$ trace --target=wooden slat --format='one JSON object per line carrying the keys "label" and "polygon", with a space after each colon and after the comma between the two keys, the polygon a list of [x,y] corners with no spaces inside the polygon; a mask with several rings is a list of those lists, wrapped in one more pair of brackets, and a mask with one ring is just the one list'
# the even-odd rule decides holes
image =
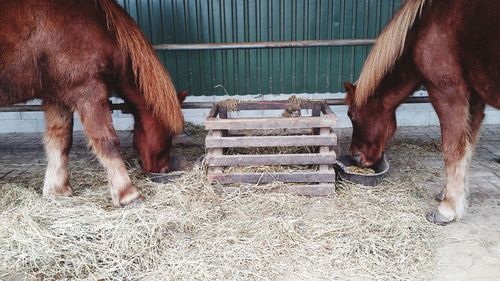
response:
{"label": "wooden slat", "polygon": [[219,105],[219,118],[222,119],[228,119],[228,111],[227,106],[223,106]]}
{"label": "wooden slat", "polygon": [[335,113],[331,110],[330,106],[329,106],[326,102],[322,104],[321,107],[323,114],[330,116],[335,116],[336,119],[336,117]]}
{"label": "wooden slat", "polygon": [[[296,185],[292,186],[280,187],[269,190],[271,192],[287,193],[291,193],[306,196],[329,196],[335,194],[335,184],[317,184],[315,185]],[[219,192],[223,192],[230,193],[238,191],[246,192],[251,190],[253,188],[245,187],[223,186],[216,189]]]}
{"label": "wooden slat", "polygon": [[211,108],[211,109],[208,115],[208,118],[216,118],[219,112],[219,106],[218,104],[214,104]]}
{"label": "wooden slat", "polygon": [[335,183],[335,174],[334,169],[330,171],[322,172],[307,172],[285,173],[233,173],[229,174],[219,173],[208,173],[209,180],[213,181],[217,181],[222,184],[247,183],[257,184],[258,183],[264,184],[276,181],[288,183]]}
{"label": "wooden slat", "polygon": [[[330,147],[328,146],[321,146],[320,149],[320,155],[326,155],[330,154]],[[325,136],[330,136],[330,128],[320,128],[320,135]],[[320,171],[326,171],[332,168],[328,165],[320,165]]]}
{"label": "wooden slat", "polygon": [[[312,116],[315,117],[320,117],[321,115],[321,109],[322,103],[315,103],[312,110]],[[320,133],[320,128],[313,128],[313,134],[315,135],[319,135]]]}
{"label": "wooden slat", "polygon": [[[262,101],[260,102],[243,102],[238,104],[238,110],[285,110],[289,105],[288,101]],[[305,110],[309,110],[313,108],[314,104],[315,105],[321,106],[321,102],[317,101],[311,101],[307,102],[302,102],[300,105],[301,109]]]}
{"label": "wooden slat", "polygon": [[206,161],[209,167],[234,166],[249,166],[272,165],[313,165],[315,164],[332,165],[336,162],[336,156],[334,152],[321,154],[274,154],[252,155],[217,155],[211,154],[206,157]]}
{"label": "wooden slat", "polygon": [[317,185],[298,185],[285,187],[277,188],[276,192],[291,193],[292,193],[305,196],[328,196],[334,194],[335,194],[335,185],[333,184],[319,184]]}
{"label": "wooden slat", "polygon": [[216,137],[208,136],[206,139],[206,148],[218,148],[222,147],[226,148],[243,147],[283,147],[306,146],[333,146],[337,145],[337,136],[333,134],[325,136],[313,135],[289,136],[258,136],[236,137]]}
{"label": "wooden slat", "polygon": [[317,102],[312,105],[312,115],[313,117],[317,117],[321,116],[321,109],[322,103]]}
{"label": "wooden slat", "polygon": [[[223,154],[223,148],[210,148],[212,149],[208,149],[208,153],[207,158],[214,157],[221,157]],[[223,136],[223,132],[219,130],[213,130],[215,131],[211,131],[210,133],[212,137],[221,137]],[[211,167],[209,168],[210,172],[218,173],[220,173],[222,172],[222,168],[220,167]]]}
{"label": "wooden slat", "polygon": [[309,117],[287,118],[245,118],[217,120],[211,119],[210,118],[205,121],[205,126],[206,130],[230,130],[253,129],[273,129],[288,128],[292,129],[303,128],[332,127],[336,125],[336,116],[330,116],[328,117]]}
{"label": "wooden slat", "polygon": [[318,130],[318,134],[313,134],[313,128],[303,128],[301,129],[280,129],[256,130],[258,129],[248,130],[244,129],[240,130],[229,130],[229,134],[234,137],[251,136],[260,137],[265,136],[269,136],[276,135],[274,136],[303,135],[319,135],[319,128]]}

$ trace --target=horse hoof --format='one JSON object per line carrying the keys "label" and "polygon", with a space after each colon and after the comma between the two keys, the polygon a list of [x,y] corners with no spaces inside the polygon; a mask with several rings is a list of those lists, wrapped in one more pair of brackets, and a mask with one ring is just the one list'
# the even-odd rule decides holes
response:
{"label": "horse hoof", "polygon": [[428,213],[427,212],[426,219],[430,222],[439,225],[443,226],[453,221],[453,219],[451,219],[451,220],[442,215],[437,209],[436,209],[432,211]]}
{"label": "horse hoof", "polygon": [[144,198],[135,188],[131,187],[121,192],[118,206],[125,206],[130,205],[134,203],[139,203],[144,201]]}
{"label": "horse hoof", "polygon": [[445,200],[445,193],[442,191],[435,196],[435,200],[438,202],[441,202]]}

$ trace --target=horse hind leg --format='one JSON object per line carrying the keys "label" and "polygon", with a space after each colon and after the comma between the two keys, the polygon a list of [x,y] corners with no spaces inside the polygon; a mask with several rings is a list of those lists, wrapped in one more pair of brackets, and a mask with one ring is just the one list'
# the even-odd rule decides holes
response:
{"label": "horse hind leg", "polygon": [[77,110],[80,115],[84,129],[90,144],[101,163],[107,172],[111,198],[114,206],[124,206],[132,203],[138,200],[142,200],[142,197],[137,190],[133,187],[124,162],[121,156],[119,148],[119,140],[112,124],[112,119],[107,97],[107,87],[103,84],[96,87],[92,87],[93,92],[97,91],[99,98],[96,102],[84,101],[77,104]]}
{"label": "horse hind leg", "polygon": [[44,180],[43,195],[46,196],[56,195],[63,196],[71,196],[73,191],[69,183],[69,179],[67,170],[68,158],[72,143],[73,113],[68,107],[61,105],[49,103],[43,103],[47,128],[44,139],[44,145],[48,162]]}

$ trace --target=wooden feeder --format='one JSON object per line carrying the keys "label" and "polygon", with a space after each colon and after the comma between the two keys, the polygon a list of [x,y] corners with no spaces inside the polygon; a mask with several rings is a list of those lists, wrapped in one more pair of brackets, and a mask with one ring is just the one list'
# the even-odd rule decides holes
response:
{"label": "wooden feeder", "polygon": [[[337,118],[325,101],[300,101],[300,107],[294,117],[281,117],[290,115],[290,101],[238,102],[231,103],[227,101],[213,105],[205,124],[205,129],[209,131],[206,139],[208,174],[209,179],[224,185],[245,183],[254,184],[264,184],[276,181],[287,183],[294,183],[285,188],[280,188],[280,192],[294,192],[302,195],[313,196],[325,196],[335,193],[335,171],[332,166],[336,161],[336,155],[333,148],[337,145],[337,138],[333,131]],[[313,148],[313,152],[296,154],[295,153],[263,154],[254,153],[230,155],[229,150],[240,148],[265,148],[267,147],[302,147]],[[289,166],[302,168],[296,170],[288,168],[286,172],[230,172],[226,171],[228,167],[263,166]],[[250,110],[263,112],[273,110],[285,111],[283,115],[279,117],[228,118],[228,111],[242,113]],[[300,116],[303,111],[309,112],[309,116]]]}

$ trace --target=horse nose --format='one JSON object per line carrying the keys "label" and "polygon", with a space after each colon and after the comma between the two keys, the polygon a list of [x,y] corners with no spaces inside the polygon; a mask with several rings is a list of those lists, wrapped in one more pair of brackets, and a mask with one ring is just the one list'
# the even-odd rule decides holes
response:
{"label": "horse nose", "polygon": [[353,155],[353,157],[354,161],[359,165],[361,163],[362,157],[361,153],[357,152]]}

